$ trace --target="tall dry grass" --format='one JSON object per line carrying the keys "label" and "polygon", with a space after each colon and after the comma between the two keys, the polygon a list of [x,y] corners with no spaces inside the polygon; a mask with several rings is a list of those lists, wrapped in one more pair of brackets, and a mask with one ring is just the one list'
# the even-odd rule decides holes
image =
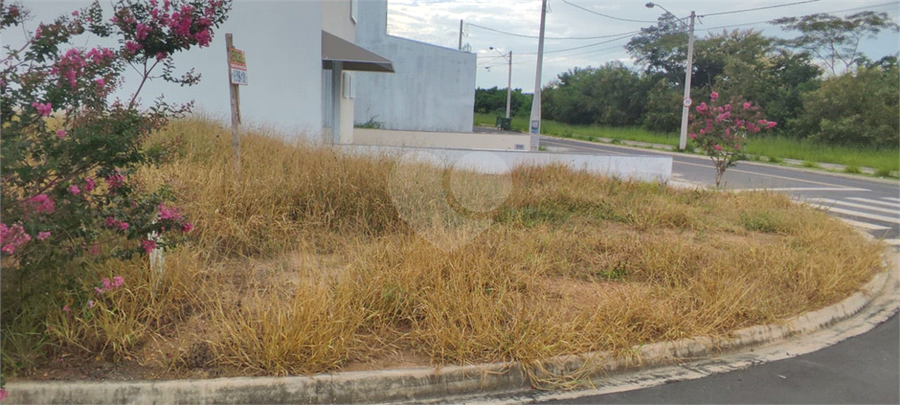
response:
{"label": "tall dry grass", "polygon": [[[880,247],[826,215],[794,204],[784,196],[771,193],[724,193],[702,190],[676,190],[663,185],[607,179],[558,167],[518,167],[512,172],[509,197],[488,213],[467,212],[451,201],[454,211],[491,224],[454,249],[441,249],[416,226],[406,223],[391,194],[391,175],[397,163],[388,157],[349,156],[327,147],[286,143],[264,130],[246,131],[242,138],[242,166],[239,181],[232,171],[230,139],[222,127],[200,118],[178,121],[153,141],[178,145],[166,165],[145,170],[144,183],[172,185],[185,212],[196,223],[195,238],[167,264],[168,285],[176,287],[183,306],[164,305],[143,292],[116,304],[129,322],[148,320],[156,327],[141,332],[138,341],[113,351],[135,353],[149,341],[169,338],[160,330],[188,322],[202,322],[204,332],[191,340],[207,343],[212,355],[201,364],[255,374],[295,374],[338,370],[352,363],[373,362],[404,352],[430,359],[431,364],[460,364],[508,360],[533,361],[553,355],[603,350],[627,353],[633,345],[697,335],[722,335],[742,326],[772,322],[831,303],[851,293],[880,268]],[[88,340],[89,328],[68,337],[67,325],[59,324],[59,338],[95,351],[107,331]],[[135,291],[152,291],[152,280],[135,276]],[[191,347],[180,348],[182,357],[191,357]],[[178,314],[164,319],[160,308]],[[127,342],[120,332],[111,340]],[[129,310],[141,305],[160,309]],[[472,196],[487,192],[473,188]]]}

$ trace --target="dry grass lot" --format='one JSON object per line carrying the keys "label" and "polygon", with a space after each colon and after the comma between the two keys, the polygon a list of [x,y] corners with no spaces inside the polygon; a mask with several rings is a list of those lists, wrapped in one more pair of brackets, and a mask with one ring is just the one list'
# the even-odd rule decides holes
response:
{"label": "dry grass lot", "polygon": [[[196,224],[193,242],[167,253],[162,279],[147,270],[146,259],[105,264],[84,280],[87,287],[99,277],[123,274],[127,284],[89,317],[52,313],[48,320],[51,345],[46,360],[36,360],[34,378],[164,378],[239,375],[287,375],[398,366],[460,364],[513,360],[530,361],[554,355],[602,350],[625,354],[633,345],[699,335],[722,336],[739,327],[772,322],[836,302],[854,292],[880,268],[880,246],[820,212],[796,205],[783,196],[764,192],[734,193],[670,188],[666,186],[602,178],[557,167],[519,167],[511,174],[509,196],[485,214],[459,208],[460,195],[450,199],[456,211],[487,227],[453,251],[439,248],[400,217],[390,181],[396,162],[388,157],[347,157],[328,148],[285,144],[258,128],[243,135],[243,171],[239,182],[232,175],[230,131],[200,118],[178,121],[152,141],[170,143],[176,152],[165,165],[143,171],[143,185],[168,184],[175,190],[183,210]],[[423,166],[417,174],[437,173],[447,185],[446,175]],[[416,201],[421,207],[447,200],[439,193],[436,201]],[[473,183],[484,184],[485,178],[472,175]]]}

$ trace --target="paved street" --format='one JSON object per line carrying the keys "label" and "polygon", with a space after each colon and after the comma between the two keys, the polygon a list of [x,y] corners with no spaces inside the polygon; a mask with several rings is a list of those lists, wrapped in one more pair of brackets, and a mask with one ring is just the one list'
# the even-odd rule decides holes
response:
{"label": "paved street", "polygon": [[[742,370],[648,388],[599,396],[584,396],[564,401],[548,401],[543,403],[892,403],[900,403],[900,337],[898,316],[894,316],[869,332],[815,352]],[[744,162],[727,171],[724,179],[729,189],[768,189],[786,193],[795,198],[826,209],[832,214],[897,248],[900,220],[900,182],[875,180],[859,176],[849,176]],[[670,154],[673,158],[673,180],[689,182],[700,185],[713,185],[714,169],[708,158],[679,154]],[[543,137],[541,143],[552,150],[580,153],[625,154],[654,154],[662,152],[601,144],[592,144],[556,138]],[[535,400],[522,398],[528,403]]]}

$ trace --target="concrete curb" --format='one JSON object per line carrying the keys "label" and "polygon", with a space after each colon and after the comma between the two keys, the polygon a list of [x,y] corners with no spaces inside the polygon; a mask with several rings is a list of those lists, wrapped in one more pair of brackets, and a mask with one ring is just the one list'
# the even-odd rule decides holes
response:
{"label": "concrete curb", "polygon": [[526,391],[540,386],[542,381],[568,381],[577,383],[568,386],[590,387],[613,374],[660,366],[708,357],[750,346],[756,346],[823,329],[854,316],[880,298],[873,309],[879,314],[896,312],[899,306],[900,283],[896,253],[891,252],[885,261],[886,270],[869,281],[862,290],[834,305],[798,316],[781,323],[749,327],[735,331],[728,337],[720,339],[701,337],[652,344],[636,347],[631,355],[620,357],[604,352],[558,357],[526,365],[518,362],[446,367],[339,373],[294,377],[252,377],[193,380],[120,382],[9,382],[6,387],[9,393],[8,403],[169,403],[173,404],[204,403],[240,404],[247,403],[365,403],[422,400],[479,393]]}

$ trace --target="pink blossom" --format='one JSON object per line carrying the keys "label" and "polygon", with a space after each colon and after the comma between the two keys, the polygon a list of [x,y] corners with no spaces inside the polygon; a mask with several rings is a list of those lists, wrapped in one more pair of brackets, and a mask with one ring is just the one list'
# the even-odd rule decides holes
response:
{"label": "pink blossom", "polygon": [[696,107],[697,112],[702,113],[706,113],[708,109],[707,105],[705,102],[701,102],[701,104]]}
{"label": "pink blossom", "polygon": [[700,129],[700,132],[699,130],[700,135],[704,135],[708,132],[707,131],[706,129]]}
{"label": "pink blossom", "polygon": [[35,102],[33,104],[32,102],[32,107],[36,108],[38,112],[39,115],[44,117],[49,116],[52,111],[52,104],[48,103],[43,104]]}
{"label": "pink blossom", "polygon": [[110,228],[117,227],[119,222],[117,220],[110,216],[111,217],[107,217],[106,220],[105,225]]}
{"label": "pink blossom", "polygon": [[98,287],[94,287],[95,292],[98,294],[102,294],[104,291],[104,290]]}
{"label": "pink blossom", "polygon": [[0,244],[2,247],[0,250],[9,254],[14,254],[15,249],[31,240],[31,237],[24,230],[23,226],[18,223],[8,227],[4,224],[0,224]]}
{"label": "pink blossom", "polygon": [[130,225],[126,222],[119,222],[118,227],[120,230],[124,230],[123,231],[128,229]]}
{"label": "pink blossom", "polygon": [[142,242],[142,246],[143,248],[146,252],[148,255],[152,251],[157,248],[157,245],[155,241],[147,240],[143,240]]}
{"label": "pink blossom", "polygon": [[42,231],[38,233],[37,238],[38,240],[42,241],[50,237],[51,236],[51,232],[47,231]]}
{"label": "pink blossom", "polygon": [[717,151],[721,151],[722,149],[722,147],[721,146],[717,144],[718,145],[714,145],[714,149]]}
{"label": "pink blossom", "polygon": [[127,41],[125,44],[126,51],[130,53],[131,54],[136,54],[138,50],[142,49],[142,45],[138,43],[131,41]]}
{"label": "pink blossom", "polygon": [[747,102],[743,103],[743,109],[745,110],[749,110],[751,107],[751,103]]}
{"label": "pink blossom", "polygon": [[145,25],[141,23],[138,23],[136,27],[136,38],[141,41],[142,41],[152,32],[152,28]]}
{"label": "pink blossom", "polygon": [[112,285],[110,279],[108,278],[103,278],[102,280],[101,278],[101,283],[103,286],[102,290],[108,290],[112,288],[111,285]]}
{"label": "pink blossom", "polygon": [[739,148],[740,150],[740,145],[736,144],[734,145],[734,149],[738,150]]}
{"label": "pink blossom", "polygon": [[77,195],[81,193],[81,191],[78,186],[74,185],[70,185],[68,188],[68,189],[73,195]]}
{"label": "pink blossom", "polygon": [[31,198],[29,202],[36,213],[53,213],[55,210],[55,204],[53,200],[45,194],[40,194],[36,196]]}
{"label": "pink blossom", "polygon": [[65,312],[70,312],[70,309],[68,305],[64,305],[62,308],[62,311]]}
{"label": "pink blossom", "polygon": [[158,207],[159,213],[159,219],[164,220],[181,220],[183,217],[179,214],[178,214],[176,209],[172,208],[167,208],[163,205],[161,203]]}
{"label": "pink blossom", "polygon": [[185,233],[192,231],[193,227],[194,226],[190,223],[185,223],[182,227],[182,231]]}
{"label": "pink blossom", "polygon": [[726,104],[725,106],[725,110],[726,112],[730,112],[732,111],[732,107],[731,104]]}
{"label": "pink blossom", "polygon": [[697,139],[697,134],[695,133],[690,133],[688,136],[692,139]]}
{"label": "pink blossom", "polygon": [[74,10],[76,11],[73,11],[71,15],[77,17],[79,15],[79,11],[78,10]]}
{"label": "pink blossom", "polygon": [[107,177],[106,181],[107,185],[110,190],[114,190],[118,188],[123,186],[125,178],[121,173],[117,172],[117,173]]}
{"label": "pink blossom", "polygon": [[117,288],[123,285],[124,283],[124,278],[121,276],[114,276],[112,284],[113,288]]}
{"label": "pink blossom", "polygon": [[102,88],[103,87],[105,86],[105,82],[103,78],[97,78],[96,81],[97,85]]}
{"label": "pink blossom", "polygon": [[94,307],[94,305],[95,305],[93,300],[88,300],[88,303],[87,304],[89,309]]}
{"label": "pink blossom", "polygon": [[160,61],[166,58],[167,56],[167,54],[163,52],[157,52],[156,57],[157,60]]}
{"label": "pink blossom", "polygon": [[60,139],[64,139],[67,135],[67,131],[60,129],[61,130],[57,130],[57,137]]}
{"label": "pink blossom", "polygon": [[719,96],[720,95],[716,92],[712,92],[710,95],[710,99],[713,100],[717,99]]}
{"label": "pink blossom", "polygon": [[91,256],[95,256],[99,255],[99,245],[95,244],[91,245],[88,251]]}
{"label": "pink blossom", "polygon": [[0,401],[1,401],[5,400],[8,396],[8,392],[4,389],[0,389]]}
{"label": "pink blossom", "polygon": [[84,191],[86,192],[90,192],[95,188],[95,184],[93,179],[91,178],[85,178],[85,182]]}
{"label": "pink blossom", "polygon": [[774,128],[777,124],[777,122],[773,121],[769,121],[766,127],[768,129]]}

